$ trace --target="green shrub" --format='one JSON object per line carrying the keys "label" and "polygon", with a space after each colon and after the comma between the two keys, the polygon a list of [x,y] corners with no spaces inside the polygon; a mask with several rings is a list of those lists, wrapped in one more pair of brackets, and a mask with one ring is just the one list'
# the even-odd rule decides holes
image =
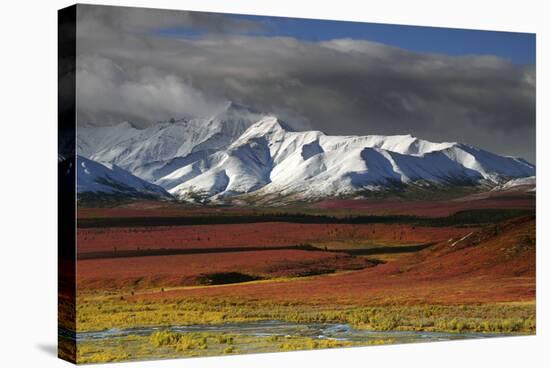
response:
{"label": "green shrub", "polygon": [[176,345],[183,336],[183,335],[179,333],[167,331],[160,331],[154,333],[150,335],[150,340],[154,347],[159,347],[169,345]]}
{"label": "green shrub", "polygon": [[225,353],[223,354],[231,354],[235,352],[236,351],[234,347],[232,346],[228,346],[230,347],[226,347],[223,352]]}

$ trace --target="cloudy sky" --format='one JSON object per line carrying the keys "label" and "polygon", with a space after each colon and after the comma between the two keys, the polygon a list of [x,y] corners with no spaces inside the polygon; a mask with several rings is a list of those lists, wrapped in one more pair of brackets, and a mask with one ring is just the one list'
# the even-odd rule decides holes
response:
{"label": "cloudy sky", "polygon": [[208,117],[221,110],[230,100],[259,111],[276,114],[296,129],[318,129],[330,134],[410,134],[435,141],[458,141],[473,144],[497,153],[522,157],[535,163],[535,36],[528,34],[474,31],[330,21],[214,14],[206,13],[79,5],[77,12],[77,104],[78,122],[105,125],[128,121],[142,127],[173,117]]}

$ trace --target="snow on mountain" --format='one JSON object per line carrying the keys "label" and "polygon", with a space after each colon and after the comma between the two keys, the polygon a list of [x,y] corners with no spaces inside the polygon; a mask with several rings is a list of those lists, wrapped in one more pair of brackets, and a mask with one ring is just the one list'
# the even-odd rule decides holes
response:
{"label": "snow on mountain", "polygon": [[161,187],[147,182],[112,164],[96,162],[77,155],[76,161],[77,173],[77,192],[79,195],[88,194],[98,194],[98,193],[136,198],[171,198],[170,194]]}
{"label": "snow on mountain", "polygon": [[127,141],[139,133],[138,129],[128,122],[124,122],[117,125],[100,127],[91,125],[79,125],[77,132],[77,139],[76,144],[77,154],[83,157],[89,157],[98,152],[109,149],[124,141]]}
{"label": "snow on mountain", "polygon": [[221,199],[240,194],[253,193],[257,195],[285,196],[292,195],[299,199],[314,199],[329,196],[349,195],[366,190],[377,190],[412,184],[425,186],[427,182],[439,185],[474,185],[482,183],[493,185],[514,178],[534,175],[536,167],[520,159],[499,156],[472,146],[456,143],[433,143],[410,136],[330,136],[318,131],[294,132],[273,116],[267,116],[248,129],[224,151],[219,151],[200,161],[180,168],[157,181],[162,185],[169,183],[169,192],[183,200],[200,198]]}
{"label": "snow on mountain", "polygon": [[181,200],[226,200],[241,195],[253,195],[273,197],[290,196],[299,200],[310,200],[330,196],[346,196],[368,191],[402,188],[408,185],[424,186],[443,185],[480,185],[495,187],[514,179],[535,176],[535,167],[522,159],[500,156],[469,145],[453,142],[434,143],[408,135],[330,136],[318,131],[295,131],[274,116],[259,114],[239,105],[229,103],[224,110],[208,119],[195,119],[158,123],[142,130],[127,123],[109,127],[84,127],[78,129],[78,153],[90,159],[115,165],[146,181],[156,184]]}
{"label": "snow on mountain", "polygon": [[181,166],[176,160],[197,152],[210,153],[227,148],[236,139],[251,125],[260,119],[260,115],[241,106],[230,102],[224,110],[208,119],[195,119],[158,123],[143,129],[138,129],[128,123],[107,127],[87,127],[79,128],[77,134],[77,150],[78,154],[96,161],[111,163],[121,167],[146,180],[153,181],[165,175],[170,171]]}
{"label": "snow on mountain", "polygon": [[178,197],[184,198],[190,195],[194,196],[209,197],[222,193],[226,196],[251,192],[261,188],[270,182],[270,174],[273,164],[267,143],[263,138],[249,140],[245,144],[234,146],[223,152],[219,152],[209,157],[210,161],[205,171],[203,165],[194,164],[180,169],[167,177],[160,179],[159,183],[166,185],[166,180],[171,179],[182,183],[168,190]]}
{"label": "snow on mountain", "polygon": [[456,144],[444,150],[445,154],[465,167],[477,171],[486,179],[495,182],[500,182],[504,179],[509,178],[514,178],[530,176],[534,176],[535,172],[535,166],[520,158],[500,156],[470,145],[462,144]]}
{"label": "snow on mountain", "polygon": [[536,184],[536,177],[534,176],[529,176],[531,177],[520,178],[511,180],[502,185],[503,188],[509,188],[519,186],[526,186],[524,185],[531,186],[535,186]]}
{"label": "snow on mountain", "polygon": [[514,179],[508,181],[503,184],[496,187],[492,190],[498,191],[503,190],[524,190],[532,192],[536,191],[536,176],[529,176],[531,177],[526,177]]}

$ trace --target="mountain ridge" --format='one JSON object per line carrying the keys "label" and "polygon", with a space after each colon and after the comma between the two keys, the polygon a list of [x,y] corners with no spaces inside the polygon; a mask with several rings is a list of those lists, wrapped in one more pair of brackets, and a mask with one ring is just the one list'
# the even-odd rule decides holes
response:
{"label": "mountain ridge", "polygon": [[161,187],[139,178],[113,164],[96,162],[77,155],[76,158],[76,171],[77,173],[76,186],[77,193],[81,198],[84,194],[101,196],[149,199],[171,199],[172,197],[168,192]]}
{"label": "mountain ridge", "polygon": [[462,185],[495,187],[515,179],[535,176],[535,166],[522,159],[497,155],[474,146],[456,142],[431,142],[406,134],[402,135],[332,136],[319,131],[296,131],[275,116],[254,112],[241,105],[229,104],[226,109],[207,119],[193,119],[162,123],[141,130],[124,123],[112,127],[98,128],[91,133],[87,128],[79,130],[78,147],[91,160],[115,164],[146,181],[162,187],[179,200],[206,202],[224,202],[248,196],[291,196],[297,200],[312,200],[335,196],[352,196],[360,193],[415,186],[425,187]]}

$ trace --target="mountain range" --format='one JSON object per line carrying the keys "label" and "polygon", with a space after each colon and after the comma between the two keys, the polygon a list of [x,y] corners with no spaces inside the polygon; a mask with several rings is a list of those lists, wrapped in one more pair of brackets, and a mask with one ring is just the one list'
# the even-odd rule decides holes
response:
{"label": "mountain range", "polygon": [[455,186],[478,186],[489,189],[526,182],[525,177],[534,182],[535,166],[522,159],[497,155],[474,146],[453,142],[434,143],[408,135],[331,136],[319,131],[295,131],[274,115],[257,113],[243,106],[231,103],[224,110],[208,119],[185,119],[162,122],[140,129],[127,122],[112,126],[79,126],[77,131],[78,193],[98,193],[143,195],[197,202],[233,202],[250,199],[274,202],[300,200],[310,201],[330,197],[351,197],[373,192],[403,190],[407,188],[437,188]]}

